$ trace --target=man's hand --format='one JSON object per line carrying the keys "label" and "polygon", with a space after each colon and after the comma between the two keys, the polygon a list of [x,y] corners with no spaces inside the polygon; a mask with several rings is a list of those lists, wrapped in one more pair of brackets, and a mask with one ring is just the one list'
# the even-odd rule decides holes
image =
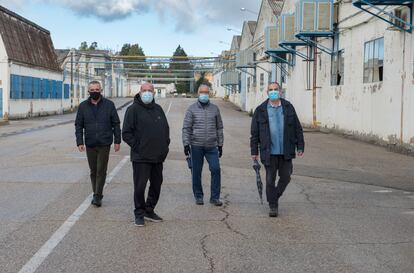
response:
{"label": "man's hand", "polygon": [[297,155],[300,157],[302,157],[304,153],[303,151],[299,150],[298,149]]}
{"label": "man's hand", "polygon": [[258,161],[259,160],[259,156],[257,155],[252,155],[251,157],[253,161]]}
{"label": "man's hand", "polygon": [[187,157],[188,156],[190,155],[190,147],[191,146],[188,145],[184,146],[184,153]]}
{"label": "man's hand", "polygon": [[218,146],[219,158],[221,158],[223,154],[223,146]]}
{"label": "man's hand", "polygon": [[118,152],[120,149],[120,144],[114,144],[114,148],[115,152]]}
{"label": "man's hand", "polygon": [[79,145],[78,148],[80,152],[84,152],[85,150],[85,146],[83,145]]}

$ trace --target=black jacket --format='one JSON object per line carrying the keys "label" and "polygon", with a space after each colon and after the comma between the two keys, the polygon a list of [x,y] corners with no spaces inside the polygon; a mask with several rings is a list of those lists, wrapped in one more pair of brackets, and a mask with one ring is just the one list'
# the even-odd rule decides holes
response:
{"label": "black jacket", "polygon": [[[121,137],[120,120],[117,111],[113,102],[102,97],[98,103],[97,106],[93,105],[89,99],[81,103],[78,110],[75,122],[75,131],[77,146],[85,144],[87,147],[104,146],[110,146],[113,142],[116,144],[121,144]],[[96,111],[94,111],[94,107],[97,107]]]}
{"label": "black jacket", "polygon": [[[251,136],[250,141],[251,151],[251,155],[258,155],[260,146],[260,159],[264,165],[269,165],[270,163],[271,140],[267,107],[270,100],[267,100],[256,108],[251,125]],[[283,109],[284,119],[284,159],[291,159],[296,157],[296,149],[299,151],[304,151],[304,141],[303,130],[294,108],[292,104],[286,100],[281,99],[281,104]]]}
{"label": "black jacket", "polygon": [[122,132],[122,138],[131,148],[131,161],[142,163],[163,163],[169,151],[170,136],[169,135],[169,126],[163,109],[157,104],[154,101],[147,105],[143,103],[138,93],[135,97],[134,103],[127,109],[124,120]]}

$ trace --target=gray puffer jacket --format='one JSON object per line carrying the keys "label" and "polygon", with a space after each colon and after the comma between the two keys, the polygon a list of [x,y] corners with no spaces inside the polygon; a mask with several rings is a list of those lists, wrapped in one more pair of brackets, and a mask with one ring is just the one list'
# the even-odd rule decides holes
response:
{"label": "gray puffer jacket", "polygon": [[183,125],[182,136],[184,146],[189,145],[207,147],[223,146],[224,137],[223,134],[223,124],[220,112],[218,107],[210,102],[204,105],[198,101],[189,107],[186,113]]}

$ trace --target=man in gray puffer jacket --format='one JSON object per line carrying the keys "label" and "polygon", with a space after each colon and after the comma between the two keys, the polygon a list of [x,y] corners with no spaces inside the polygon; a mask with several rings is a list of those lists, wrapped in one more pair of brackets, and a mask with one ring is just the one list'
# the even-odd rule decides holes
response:
{"label": "man in gray puffer jacket", "polygon": [[199,96],[198,101],[190,106],[187,111],[185,117],[182,131],[182,135],[185,155],[188,156],[191,154],[192,168],[192,181],[194,197],[197,205],[204,205],[203,199],[204,195],[201,181],[201,177],[204,159],[204,156],[208,162],[211,175],[211,190],[210,203],[217,206],[222,206],[223,203],[220,201],[221,179],[221,173],[219,159],[222,155],[223,139],[223,124],[220,112],[218,107],[209,101],[209,94],[210,88],[206,85],[200,85],[198,90]]}

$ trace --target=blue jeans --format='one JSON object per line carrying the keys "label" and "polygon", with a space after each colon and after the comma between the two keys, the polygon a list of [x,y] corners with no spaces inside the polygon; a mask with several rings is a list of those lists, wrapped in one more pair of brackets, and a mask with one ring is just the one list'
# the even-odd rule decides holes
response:
{"label": "blue jeans", "polygon": [[211,195],[210,200],[217,200],[220,198],[221,182],[221,172],[219,160],[219,156],[217,147],[209,147],[191,146],[192,172],[192,182],[194,197],[197,199],[203,199],[203,191],[201,178],[203,165],[205,157],[209,165],[209,169],[211,173]]}

